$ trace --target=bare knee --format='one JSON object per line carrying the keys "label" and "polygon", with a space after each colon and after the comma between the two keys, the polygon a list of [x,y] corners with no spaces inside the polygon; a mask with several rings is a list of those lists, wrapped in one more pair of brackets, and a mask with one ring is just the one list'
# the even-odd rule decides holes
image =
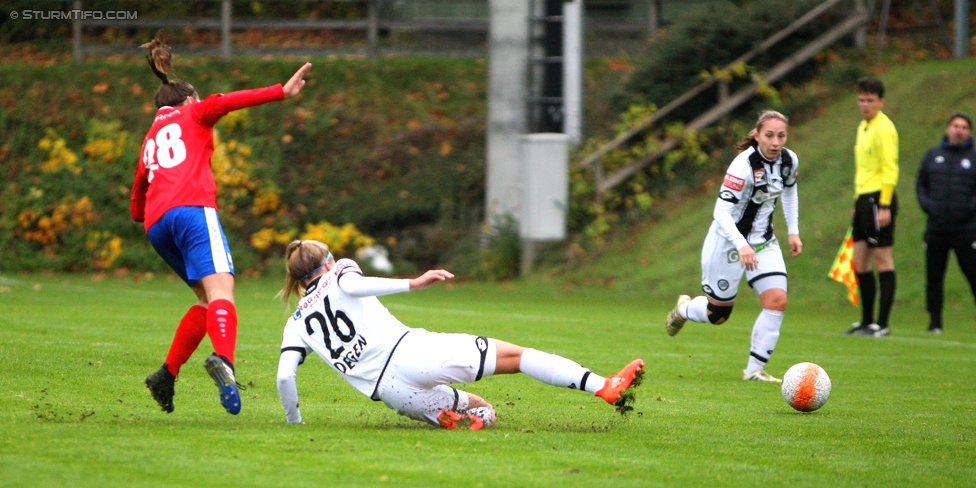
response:
{"label": "bare knee", "polygon": [[494,374],[512,374],[520,372],[520,361],[525,348],[499,340],[495,340],[496,350],[496,364]]}
{"label": "bare knee", "polygon": [[867,247],[866,241],[856,241],[853,248],[852,265],[856,273],[863,273],[870,270],[871,249]]}
{"label": "bare knee", "polygon": [[760,295],[761,304],[763,308],[768,310],[785,311],[787,304],[787,295],[785,290],[777,289],[770,289]]}
{"label": "bare knee", "polygon": [[873,259],[875,268],[878,272],[882,272],[894,270],[894,263],[892,249],[891,247],[885,247],[883,248],[875,248],[873,255]]}
{"label": "bare knee", "polygon": [[227,300],[234,304],[234,289],[235,279],[233,274],[224,272],[212,274],[204,277],[197,284],[202,288],[205,294],[201,299],[205,299],[209,302],[222,299]]}
{"label": "bare knee", "polygon": [[191,289],[197,297],[198,299],[197,305],[207,308],[208,306],[208,301],[206,291],[201,283],[197,282]]}

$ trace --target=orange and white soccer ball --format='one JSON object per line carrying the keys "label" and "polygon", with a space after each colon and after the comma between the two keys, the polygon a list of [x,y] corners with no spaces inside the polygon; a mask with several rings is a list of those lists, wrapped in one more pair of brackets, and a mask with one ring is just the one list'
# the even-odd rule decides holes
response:
{"label": "orange and white soccer ball", "polygon": [[811,412],[821,408],[827,401],[832,390],[831,380],[823,368],[816,364],[808,362],[803,362],[790,367],[784,375],[781,390],[784,398],[789,405],[798,411]]}

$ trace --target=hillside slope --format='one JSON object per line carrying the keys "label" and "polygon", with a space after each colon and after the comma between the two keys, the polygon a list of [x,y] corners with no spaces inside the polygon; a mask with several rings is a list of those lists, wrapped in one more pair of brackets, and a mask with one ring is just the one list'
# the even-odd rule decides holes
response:
{"label": "hillside slope", "polygon": [[[843,286],[829,280],[826,275],[849,224],[853,192],[853,147],[856,127],[860,120],[853,88],[851,93],[825,107],[822,116],[792,129],[787,146],[797,152],[800,160],[800,227],[805,252],[797,258],[787,257],[791,303],[829,307],[848,307]],[[976,67],[976,59],[956,61],[925,62],[897,68],[880,76],[887,86],[885,111],[895,123],[900,135],[901,174],[897,190],[902,208],[896,226],[895,258],[898,274],[897,307],[906,306],[924,308],[924,254],[922,237],[926,220],[915,199],[914,188],[919,161],[927,149],[940,140],[948,115],[957,110],[976,113],[976,89],[970,75]],[[717,188],[726,162],[715,174],[706,190],[671,205],[667,216],[626,238],[586,266],[568,274],[569,281],[586,283],[608,283],[622,294],[650,299],[656,303],[670,302],[680,293],[700,293],[700,248],[710,222]],[[947,279],[947,307],[973,307],[968,285],[953,260]],[[777,234],[785,244],[785,224],[778,209],[776,221]],[[755,301],[755,295],[750,289],[740,292],[740,300]]]}

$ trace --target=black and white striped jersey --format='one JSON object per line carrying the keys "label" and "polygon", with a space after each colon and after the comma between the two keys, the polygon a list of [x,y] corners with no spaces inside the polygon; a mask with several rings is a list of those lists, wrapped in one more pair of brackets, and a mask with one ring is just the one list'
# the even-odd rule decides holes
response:
{"label": "black and white striped jersey", "polygon": [[741,152],[729,166],[714,209],[712,230],[731,241],[737,249],[749,244],[756,246],[774,238],[772,219],[777,200],[782,197],[785,216],[789,234],[799,234],[798,219],[797,170],[799,162],[795,153],[784,147],[775,161],[766,160],[754,145]]}

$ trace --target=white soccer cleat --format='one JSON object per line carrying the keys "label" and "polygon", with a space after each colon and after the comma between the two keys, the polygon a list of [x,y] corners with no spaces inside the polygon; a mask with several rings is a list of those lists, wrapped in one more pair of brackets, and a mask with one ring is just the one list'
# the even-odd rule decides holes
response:
{"label": "white soccer cleat", "polygon": [[752,373],[751,374],[744,370],[743,373],[743,380],[748,381],[759,381],[775,383],[782,383],[781,379],[774,377],[766,372],[763,368],[759,370]]}
{"label": "white soccer cleat", "polygon": [[890,327],[882,327],[877,324],[871,324],[869,327],[869,335],[872,335],[874,337],[884,337],[890,335]]}
{"label": "white soccer cleat", "polygon": [[667,316],[665,324],[667,332],[670,336],[675,336],[682,328],[687,319],[682,317],[678,311],[681,306],[691,301],[691,297],[687,295],[680,295],[674,308]]}

